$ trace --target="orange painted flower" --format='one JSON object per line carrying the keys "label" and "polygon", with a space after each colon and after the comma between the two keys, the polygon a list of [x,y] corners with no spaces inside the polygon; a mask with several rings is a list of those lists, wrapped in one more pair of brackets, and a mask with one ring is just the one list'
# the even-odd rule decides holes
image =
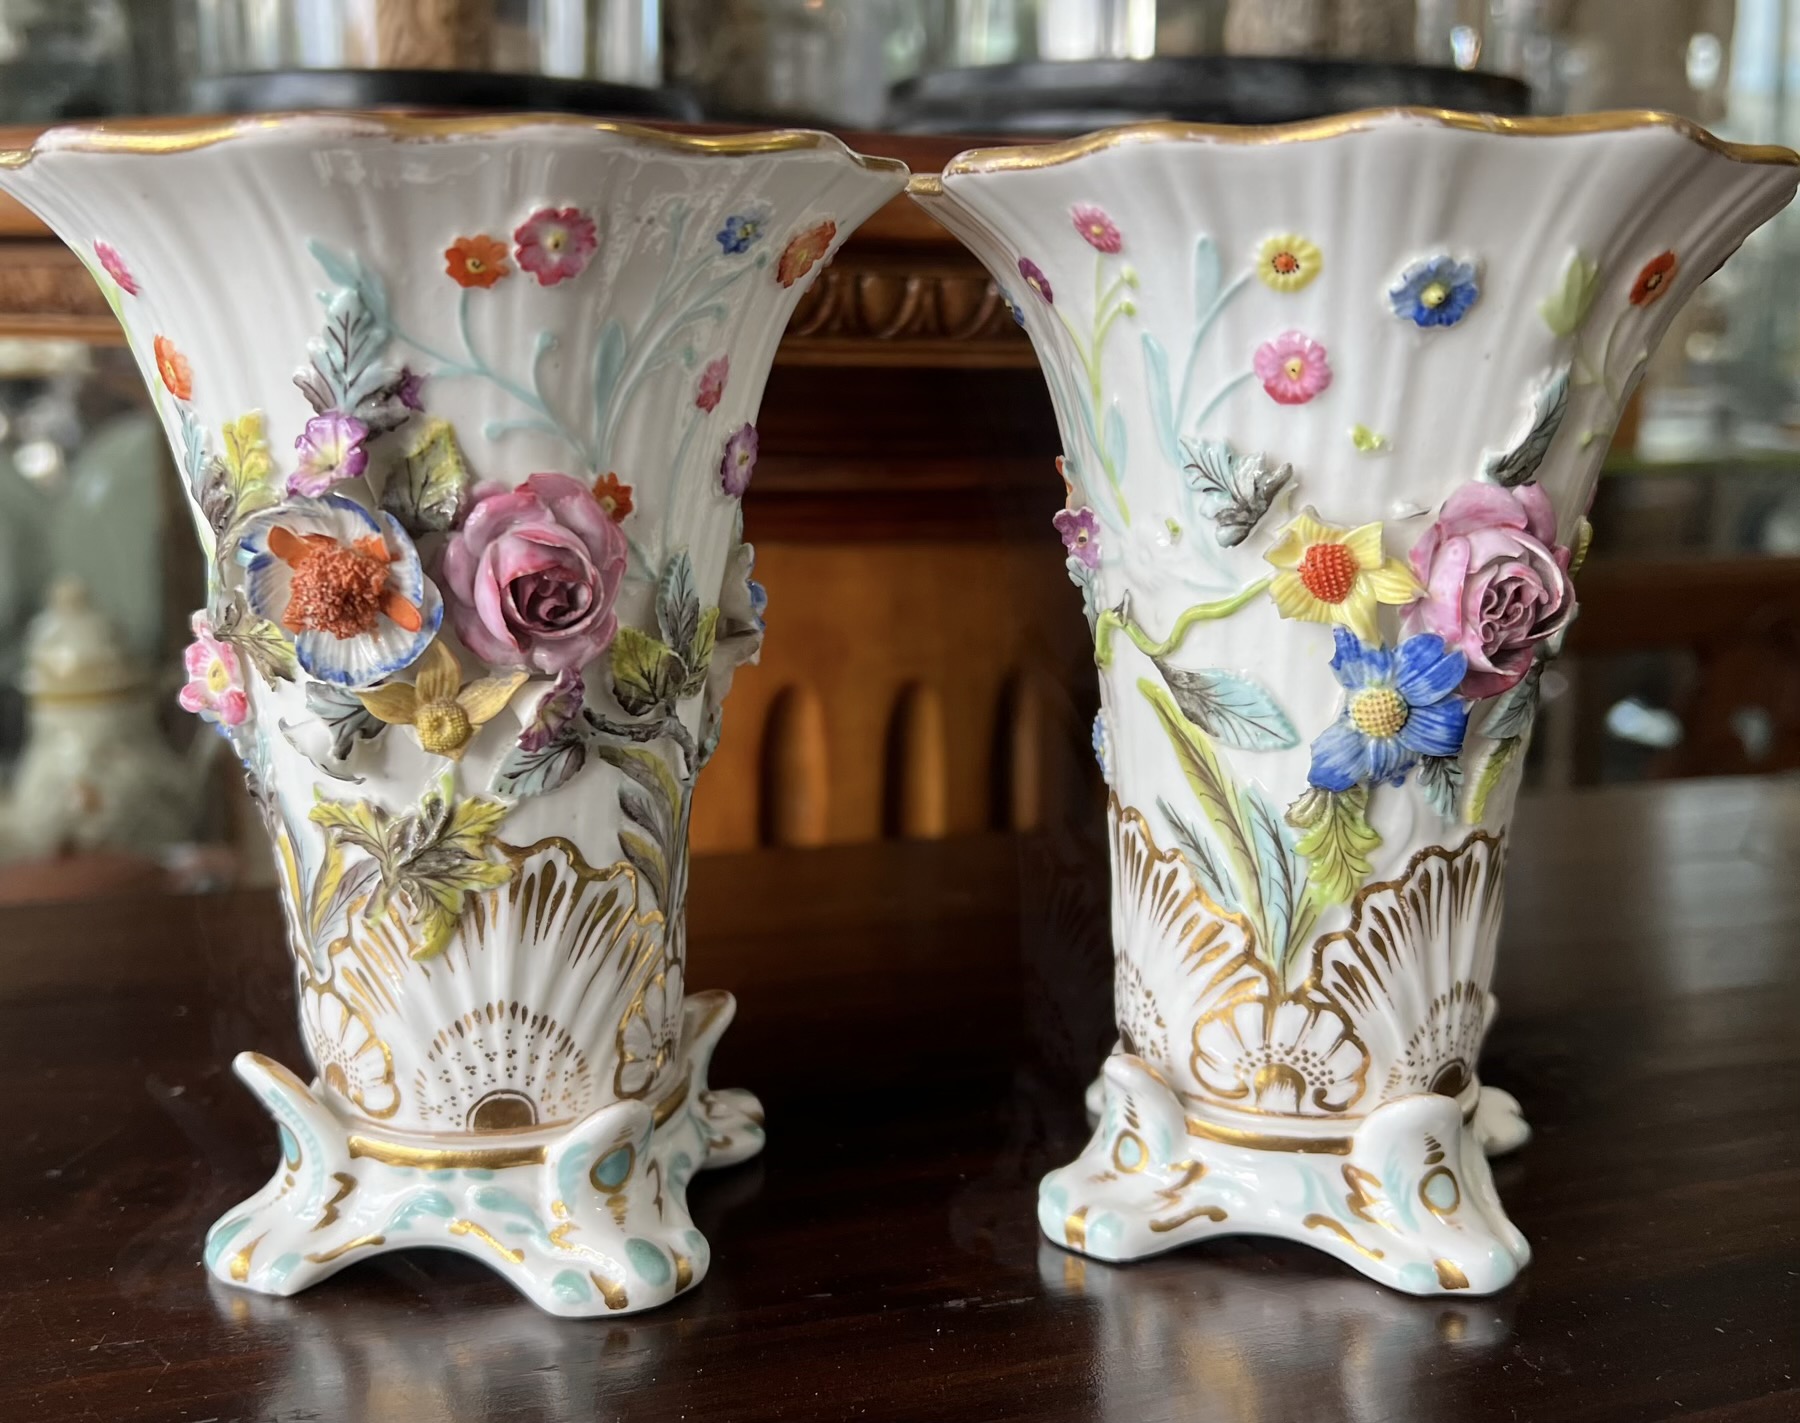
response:
{"label": "orange painted flower", "polygon": [[490,288],[510,273],[507,244],[484,235],[460,237],[445,252],[447,274],[464,288]]}
{"label": "orange painted flower", "polygon": [[797,234],[791,239],[782,253],[777,264],[776,277],[782,287],[790,287],[809,272],[825,256],[837,234],[836,222],[827,220]]}
{"label": "orange painted flower", "polygon": [[621,524],[634,508],[632,487],[621,482],[615,473],[610,472],[594,482],[593,493],[598,503],[615,524]]}
{"label": "orange painted flower", "polygon": [[156,363],[159,374],[167,390],[179,400],[189,400],[192,396],[192,370],[190,362],[166,336],[156,335],[153,345]]}
{"label": "orange painted flower", "polygon": [[1662,253],[1650,261],[1642,268],[1632,286],[1629,299],[1632,305],[1641,307],[1650,304],[1663,296],[1678,270],[1679,263],[1676,253],[1671,250]]}

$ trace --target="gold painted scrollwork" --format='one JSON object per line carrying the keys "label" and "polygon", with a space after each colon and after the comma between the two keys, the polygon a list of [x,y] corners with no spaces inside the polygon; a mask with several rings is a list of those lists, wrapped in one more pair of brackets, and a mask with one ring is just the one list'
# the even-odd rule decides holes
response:
{"label": "gold painted scrollwork", "polygon": [[[1372,1085],[1380,1100],[1421,1091],[1457,1096],[1470,1085],[1488,1010],[1486,988],[1499,916],[1503,841],[1479,830],[1455,847],[1420,850],[1397,878],[1364,886],[1352,900],[1350,926],[1315,941],[1304,978],[1290,987],[1260,955],[1246,918],[1223,909],[1205,895],[1180,849],[1159,850],[1146,819],[1111,798],[1114,879],[1115,998],[1121,1036],[1128,1049],[1169,1073],[1175,1064],[1174,1036],[1186,1028],[1184,1091],[1237,1112],[1284,1118],[1330,1118],[1368,1109]],[[1181,976],[1180,1002],[1165,1000],[1172,966]]]}

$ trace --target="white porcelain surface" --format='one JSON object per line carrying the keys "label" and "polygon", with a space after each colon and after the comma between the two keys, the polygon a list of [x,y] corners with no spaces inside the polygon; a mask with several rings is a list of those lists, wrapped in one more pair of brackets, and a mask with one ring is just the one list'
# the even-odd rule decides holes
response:
{"label": "white porcelain surface", "polygon": [[53,132],[0,179],[88,261],[126,328],[186,480],[210,563],[209,633],[190,655],[188,705],[220,723],[243,758],[278,845],[312,1087],[257,1060],[239,1067],[283,1127],[284,1161],[268,1189],[214,1227],[206,1260],[222,1280],[287,1294],[374,1251],[429,1244],[475,1254],[557,1314],[605,1313],[657,1304],[702,1278],[710,1255],[683,1202],[693,1171],[751,1155],[762,1141],[755,1100],[706,1088],[705,1061],[730,1015],[729,997],[685,995],[686,824],[693,779],[716,742],[731,672],[760,648],[763,612],[740,515],[761,391],[789,313],[836,247],[905,181],[900,165],[860,159],[818,134],[688,141],[563,118],[428,121],[317,116],[161,135]]}
{"label": "white porcelain surface", "polygon": [[1542,669],[1566,635],[1596,475],[1618,413],[1672,316],[1747,234],[1790,201],[1798,172],[1784,151],[1727,151],[1696,130],[1643,115],[1508,127],[1398,111],[1262,132],[1154,126],[1042,150],[974,152],[913,192],[989,266],[1037,348],[1062,426],[1068,499],[1057,525],[1096,634],[1102,705],[1095,741],[1111,791],[1119,1052],[1097,1085],[1098,1132],[1079,1161],[1045,1178],[1039,1216],[1051,1239],[1105,1259],[1133,1258],[1218,1232],[1281,1234],[1328,1250],[1363,1272],[1414,1293],[1503,1287],[1529,1255],[1495,1197],[1483,1154],[1524,1140],[1515,1104],[1485,1100],[1473,1068],[1487,1023],[1507,833]]}

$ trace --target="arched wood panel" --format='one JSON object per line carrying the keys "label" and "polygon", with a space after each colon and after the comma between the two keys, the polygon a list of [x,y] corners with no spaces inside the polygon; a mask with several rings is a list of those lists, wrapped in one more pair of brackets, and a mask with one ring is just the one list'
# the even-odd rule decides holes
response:
{"label": "arched wood panel", "polygon": [[769,592],[769,627],[761,664],[741,670],[726,708],[724,737],[696,792],[692,831],[695,852],[742,850],[766,843],[855,844],[898,834],[932,837],[1040,823],[1049,788],[1077,781],[1088,732],[1066,695],[1051,697],[1043,688],[1078,688],[1090,699],[1093,676],[1086,626],[1051,530],[1040,544],[953,542],[759,545],[757,576]]}

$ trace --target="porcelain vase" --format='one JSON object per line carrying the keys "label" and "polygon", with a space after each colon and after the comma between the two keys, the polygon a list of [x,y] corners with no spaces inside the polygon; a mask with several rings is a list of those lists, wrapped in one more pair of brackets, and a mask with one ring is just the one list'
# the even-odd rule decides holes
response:
{"label": "porcelain vase", "polygon": [[1641,113],[1529,122],[1398,110],[1265,130],[1146,125],[1041,148],[969,152],[912,191],[985,262],[1035,345],[1061,426],[1066,507],[1054,520],[1093,632],[1102,704],[1093,735],[1109,795],[1118,1046],[1089,1097],[1097,1129],[1079,1158],[1042,1181],[1038,1220],[1051,1240],[1099,1259],[1128,1260],[1215,1235],[1260,1233],[1305,1242],[1394,1287],[1418,1294],[1497,1291],[1530,1254],[1497,1197],[1485,1153],[1525,1139],[1516,1101],[1478,1083],[1513,803],[1542,681],[1576,614],[1590,500],[1610,434],[1655,344],[1697,286],[1795,191],[1798,159],[1787,150],[1732,147],[1679,120]]}
{"label": "porcelain vase", "polygon": [[221,1281],[287,1295],[373,1253],[426,1245],[473,1254],[553,1314],[600,1315],[663,1303],[703,1278],[711,1256],[684,1203],[694,1173],[754,1155],[764,1139],[755,1098],[708,1085],[708,1060],[734,1009],[729,994],[686,991],[687,822],[694,779],[717,743],[733,669],[758,654],[764,609],[739,511],[756,462],[756,407],[789,313],[845,236],[904,184],[904,169],[801,131],[689,139],[573,119],[310,116],[187,128],[58,130],[4,161],[0,184],[36,211],[92,267],[137,354],[185,480],[211,577],[207,608],[196,613],[182,704],[218,725],[242,758],[276,846],[311,1082],[253,1052],[236,1069],[279,1125],[280,1158],[269,1184],[211,1228],[204,1261]]}

